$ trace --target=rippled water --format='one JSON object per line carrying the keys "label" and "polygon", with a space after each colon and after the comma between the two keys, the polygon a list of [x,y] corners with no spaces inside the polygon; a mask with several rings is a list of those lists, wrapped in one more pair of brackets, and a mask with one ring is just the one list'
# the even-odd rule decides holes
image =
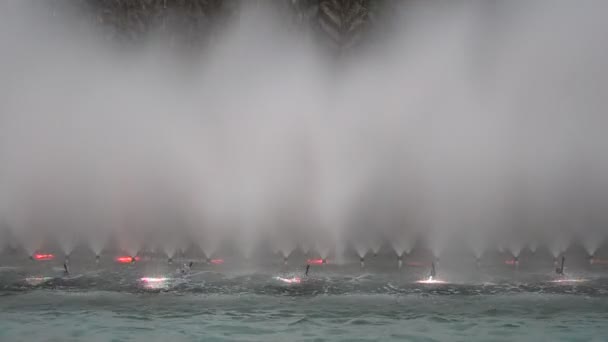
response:
{"label": "rippled water", "polygon": [[[554,283],[552,278],[509,280],[491,282],[427,285],[413,283],[412,278],[402,274],[349,274],[345,272],[320,272],[303,279],[300,284],[286,284],[273,278],[273,272],[233,273],[200,270],[184,277],[170,272],[168,281],[149,283],[138,280],[147,270],[86,271],[67,277],[47,273],[45,278],[34,277],[31,270],[4,269],[0,274],[0,341],[224,341],[354,341],[399,340],[422,341],[591,341],[606,341],[608,334],[608,281],[596,275],[578,283]],[[295,275],[285,271],[279,275],[290,277]]]}

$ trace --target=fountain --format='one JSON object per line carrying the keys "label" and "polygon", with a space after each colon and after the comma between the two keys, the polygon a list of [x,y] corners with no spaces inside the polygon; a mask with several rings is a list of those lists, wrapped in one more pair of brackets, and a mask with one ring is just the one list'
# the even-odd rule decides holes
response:
{"label": "fountain", "polygon": [[326,264],[328,262],[327,261],[331,251],[331,247],[332,243],[331,241],[323,240],[317,240],[315,243],[315,249],[321,258]]}
{"label": "fountain", "polygon": [[595,254],[597,250],[602,243],[604,238],[604,235],[597,232],[583,232],[581,239],[583,246],[586,250],[589,262],[592,265],[595,261]]}
{"label": "fountain", "polygon": [[285,235],[279,235],[275,234],[275,237],[272,242],[272,247],[275,251],[275,253],[280,255],[283,259],[283,265],[287,265],[289,257],[294,250],[296,249],[297,245],[289,236]]}
{"label": "fountain", "polygon": [[390,241],[393,251],[396,253],[398,261],[398,269],[402,268],[404,256],[407,254],[409,255],[415,243],[415,240],[403,237],[404,238],[392,238]]}
{"label": "fountain", "polygon": [[369,250],[366,244],[360,241],[353,241],[353,246],[359,258],[360,263],[360,267],[363,268],[365,267],[365,256]]}
{"label": "fountain", "polygon": [[170,236],[167,236],[159,242],[165,255],[167,256],[167,260],[168,264],[172,264],[175,256],[179,249],[180,242],[178,237],[172,234],[168,235]]}
{"label": "fountain", "polygon": [[523,248],[524,244],[521,242],[515,241],[513,241],[509,243],[509,250],[511,253],[513,257],[513,263],[516,268],[516,270],[519,266],[519,257]]}
{"label": "fountain", "polygon": [[568,248],[570,244],[570,238],[569,238],[562,234],[560,234],[553,237],[549,243],[549,249],[553,257],[554,267],[557,267],[559,263],[559,256],[565,252]]}
{"label": "fountain", "polygon": [[60,245],[65,258],[65,264],[69,263],[70,256],[72,253],[77,244],[78,239],[77,238],[77,233],[73,232],[69,232],[66,234],[62,234],[59,239],[59,245]]}
{"label": "fountain", "polygon": [[88,236],[88,243],[89,247],[94,254],[96,263],[99,264],[101,254],[107,242],[108,237],[104,233],[101,229],[98,231],[90,232]]}

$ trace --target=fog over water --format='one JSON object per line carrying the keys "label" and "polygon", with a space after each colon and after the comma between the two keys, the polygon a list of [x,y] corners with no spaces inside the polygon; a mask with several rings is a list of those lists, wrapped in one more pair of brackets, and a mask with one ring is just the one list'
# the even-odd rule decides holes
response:
{"label": "fog over water", "polygon": [[608,115],[608,67],[608,23],[605,19],[608,1],[579,1],[518,1],[436,4],[403,2],[393,26],[377,42],[336,56],[322,49],[308,33],[284,29],[282,20],[262,6],[243,9],[238,19],[230,22],[201,51],[184,51],[160,39],[129,47],[103,38],[102,32],[73,14],[50,14],[46,6],[29,0],[0,3],[0,239],[0,245],[22,246],[30,256],[53,240],[67,256],[79,245],[86,244],[97,256],[111,242],[132,256],[146,246],[160,246],[169,257],[195,243],[209,257],[231,243],[248,258],[262,244],[286,256],[298,248],[339,261],[350,247],[361,256],[388,244],[399,255],[421,245],[439,258],[451,242],[459,242],[478,256],[501,245],[517,257],[523,249],[544,246],[556,257],[577,241],[593,256],[608,234]]}

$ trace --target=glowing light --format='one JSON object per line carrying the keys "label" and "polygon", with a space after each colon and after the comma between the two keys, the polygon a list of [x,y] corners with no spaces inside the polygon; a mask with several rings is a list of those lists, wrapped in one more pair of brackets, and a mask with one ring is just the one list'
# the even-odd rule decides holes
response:
{"label": "glowing light", "polygon": [[520,261],[512,259],[508,259],[507,261],[506,259],[504,263],[507,265],[518,265]]}
{"label": "glowing light", "polygon": [[150,283],[155,283],[164,282],[168,280],[169,280],[169,278],[163,277],[143,277],[139,279],[143,282]]}
{"label": "glowing light", "polygon": [[149,289],[163,289],[167,288],[168,284],[167,283],[170,279],[171,278],[161,277],[143,277],[139,279],[142,283],[144,288]]}
{"label": "glowing light", "polygon": [[435,279],[432,277],[428,277],[430,278],[419,280],[415,283],[424,284],[443,284],[447,283],[446,281]]}
{"label": "glowing light", "polygon": [[292,284],[297,284],[301,283],[301,278],[297,277],[289,278],[283,278],[278,276],[274,278],[285,283]]}
{"label": "glowing light", "polygon": [[211,259],[209,262],[212,264],[216,265],[220,265],[224,263],[224,260],[222,259]]}
{"label": "glowing light", "polygon": [[554,283],[578,283],[588,281],[585,279],[557,279],[550,282]]}
{"label": "glowing light", "polygon": [[308,264],[315,265],[321,265],[327,262],[323,259],[308,259],[307,262]]}
{"label": "glowing light", "polygon": [[52,260],[56,257],[52,254],[43,254],[37,253],[33,255],[33,257],[35,260],[44,261],[48,260]]}
{"label": "glowing light", "polygon": [[43,283],[52,279],[51,277],[28,277],[24,280],[30,285],[38,285]]}
{"label": "glowing light", "polygon": [[137,256],[133,257],[129,256],[120,256],[115,258],[115,261],[119,263],[130,263],[135,262],[140,260],[141,259]]}

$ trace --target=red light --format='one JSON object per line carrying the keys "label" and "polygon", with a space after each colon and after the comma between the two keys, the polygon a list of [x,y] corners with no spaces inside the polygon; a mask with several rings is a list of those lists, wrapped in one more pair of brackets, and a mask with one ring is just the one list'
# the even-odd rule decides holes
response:
{"label": "red light", "polygon": [[320,265],[324,264],[324,260],[322,259],[308,259],[307,262],[308,264],[315,265]]}
{"label": "red light", "polygon": [[224,260],[222,259],[212,259],[211,258],[210,263],[215,265],[219,265],[224,263]]}
{"label": "red light", "polygon": [[518,265],[518,261],[513,259],[507,259],[509,260],[505,260],[505,264],[510,265]]}
{"label": "red light", "polygon": [[33,255],[34,259],[37,260],[44,261],[48,260],[52,260],[54,259],[54,255],[52,254],[41,254],[37,253]]}
{"label": "red light", "polygon": [[593,264],[604,265],[608,265],[608,260],[605,259],[593,258],[591,260],[590,258],[590,263]]}
{"label": "red light", "polygon": [[115,258],[115,261],[119,263],[131,263],[137,261],[138,261],[141,259],[137,256],[133,257],[129,256],[120,256]]}

